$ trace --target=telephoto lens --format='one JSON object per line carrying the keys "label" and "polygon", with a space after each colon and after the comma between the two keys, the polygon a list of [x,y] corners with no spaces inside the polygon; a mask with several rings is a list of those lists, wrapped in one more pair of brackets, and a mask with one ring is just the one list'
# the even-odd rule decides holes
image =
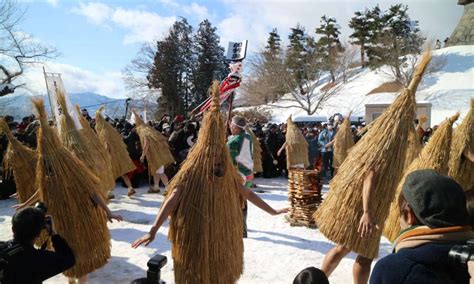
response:
{"label": "telephoto lens", "polygon": [[470,261],[474,260],[474,240],[468,240],[466,245],[461,245],[453,246],[450,250],[448,255],[454,262],[459,263],[465,265]]}

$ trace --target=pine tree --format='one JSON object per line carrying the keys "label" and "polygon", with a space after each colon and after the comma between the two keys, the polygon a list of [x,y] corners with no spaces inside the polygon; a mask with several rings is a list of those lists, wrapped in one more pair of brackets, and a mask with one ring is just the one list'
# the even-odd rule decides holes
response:
{"label": "pine tree", "polygon": [[291,75],[296,81],[298,87],[303,95],[306,92],[302,86],[305,81],[311,81],[316,75],[313,69],[315,62],[315,40],[305,32],[305,28],[297,24],[296,28],[291,28],[291,32],[289,36],[290,43],[287,50],[286,65]]}
{"label": "pine tree", "polygon": [[349,23],[349,27],[355,31],[349,36],[352,40],[351,43],[359,46],[360,48],[361,65],[364,67],[366,66],[365,58],[366,46],[370,39],[369,17],[368,16],[369,12],[367,8],[363,13],[359,11],[355,12],[355,16],[351,19]]}
{"label": "pine tree", "polygon": [[272,28],[274,29],[269,33],[269,37],[267,41],[267,45],[265,48],[265,53],[269,56],[274,57],[280,55],[281,51],[281,39],[276,28]]}
{"label": "pine tree", "polygon": [[263,65],[264,74],[263,75],[266,85],[270,87],[269,91],[266,95],[265,102],[269,101],[276,102],[279,98],[285,94],[285,87],[283,82],[277,80],[275,79],[280,77],[278,73],[283,67],[284,62],[282,56],[281,39],[276,28],[275,28],[269,33],[269,37],[267,41],[267,45],[264,50],[263,55],[264,60]]}
{"label": "pine tree", "polygon": [[337,61],[338,53],[342,52],[342,47],[339,38],[340,31],[335,18],[329,17],[329,18],[323,15],[321,19],[321,23],[320,27],[316,28],[316,34],[320,34],[321,36],[316,45],[319,59],[321,63],[322,69],[330,72],[331,78],[333,83],[335,80],[335,71],[337,67]]}
{"label": "pine tree", "polygon": [[195,95],[192,101],[194,105],[198,104],[207,98],[207,91],[209,87],[214,79],[223,80],[229,71],[225,63],[224,50],[219,44],[220,38],[216,32],[217,28],[212,26],[212,24],[206,19],[199,24],[199,27],[194,37],[195,45],[194,49],[196,61],[195,63],[193,75],[193,83],[194,87],[193,91]]}
{"label": "pine tree", "polygon": [[161,41],[157,41],[157,50],[154,59],[153,65],[147,77],[149,84],[149,88],[161,89],[161,95],[158,99],[158,107],[160,112],[166,112],[173,115],[183,113],[184,109],[184,104],[183,99],[185,92],[183,81],[184,76],[190,72],[192,53],[189,52],[192,43],[191,41],[192,27],[188,24],[186,19],[182,18],[174,23],[169,32],[168,36]]}
{"label": "pine tree", "polygon": [[393,72],[395,79],[400,83],[405,83],[402,74],[402,66],[406,63],[408,59],[407,55],[418,55],[421,51],[421,47],[425,39],[419,34],[418,21],[412,21],[407,13],[408,7],[401,4],[397,4],[390,7],[383,15],[378,8],[371,11],[371,18],[374,19],[371,29],[371,43],[367,50],[367,54],[369,58],[369,66],[372,68],[378,68],[384,65],[389,65]]}

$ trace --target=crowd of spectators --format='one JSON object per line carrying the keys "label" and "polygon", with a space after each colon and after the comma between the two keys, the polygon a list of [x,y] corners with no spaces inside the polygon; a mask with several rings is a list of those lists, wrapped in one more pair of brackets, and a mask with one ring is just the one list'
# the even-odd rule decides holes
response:
{"label": "crowd of spectators", "polygon": [[[260,144],[262,151],[262,164],[263,172],[256,173],[256,177],[271,178],[288,176],[286,161],[286,153],[276,154],[285,142],[286,136],[286,123],[263,123],[255,119],[249,123],[249,127],[253,130]],[[168,138],[171,150],[177,162],[166,169],[167,176],[172,177],[177,171],[181,163],[187,156],[189,150],[196,141],[200,126],[200,119],[187,119],[182,115],[175,116],[163,115],[160,119],[148,121],[149,125]],[[333,139],[342,120],[337,117],[326,122],[312,122],[299,124],[308,144],[308,156],[310,164],[309,169],[315,169],[320,170],[327,181],[333,176],[332,160],[333,148],[324,146]],[[133,124],[123,118],[112,118],[106,117],[107,121],[113,125],[122,136],[126,145],[130,156],[138,169],[128,174],[134,186],[139,186],[143,183],[150,182],[146,170],[146,163],[139,162],[142,151],[140,141]],[[23,118],[19,123],[11,116],[4,116],[13,134],[18,140],[32,149],[36,149],[36,131],[40,122],[32,115]],[[365,124],[351,125],[355,143],[357,143],[365,132]],[[422,133],[420,141],[425,144],[437,128],[428,128]],[[2,160],[8,141],[4,135],[0,133],[0,160]],[[95,119],[90,116],[87,110],[83,108],[82,114],[90,123],[91,127],[95,128]],[[10,179],[3,174],[3,181]]]}

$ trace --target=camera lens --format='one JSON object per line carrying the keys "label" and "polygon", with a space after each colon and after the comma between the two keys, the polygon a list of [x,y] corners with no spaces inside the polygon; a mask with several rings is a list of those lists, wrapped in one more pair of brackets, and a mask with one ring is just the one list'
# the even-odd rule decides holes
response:
{"label": "camera lens", "polygon": [[46,214],[48,210],[47,206],[42,202],[37,202],[35,205],[35,207],[41,210],[41,212],[42,210],[44,214]]}
{"label": "camera lens", "polygon": [[467,264],[468,260],[469,262],[470,255],[470,251],[469,246],[464,246],[466,245],[462,246],[454,246],[450,249],[449,254],[449,258],[450,258],[456,262],[463,264]]}

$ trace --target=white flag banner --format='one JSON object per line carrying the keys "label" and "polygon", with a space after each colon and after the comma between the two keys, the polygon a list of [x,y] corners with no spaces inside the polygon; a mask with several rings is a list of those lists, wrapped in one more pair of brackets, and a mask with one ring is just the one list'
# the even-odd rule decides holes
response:
{"label": "white flag banner", "polygon": [[136,124],[136,117],[135,112],[132,111],[129,121],[131,124]]}
{"label": "white flag banner", "polygon": [[51,107],[54,113],[55,121],[57,127],[59,132],[61,132],[61,128],[60,119],[63,114],[63,111],[59,103],[58,98],[58,92],[62,92],[64,94],[66,102],[66,106],[69,114],[72,118],[74,122],[76,129],[82,129],[79,116],[80,114],[75,111],[75,108],[70,101],[67,93],[64,86],[62,79],[59,74],[45,73],[45,78],[49,95],[51,100]]}

